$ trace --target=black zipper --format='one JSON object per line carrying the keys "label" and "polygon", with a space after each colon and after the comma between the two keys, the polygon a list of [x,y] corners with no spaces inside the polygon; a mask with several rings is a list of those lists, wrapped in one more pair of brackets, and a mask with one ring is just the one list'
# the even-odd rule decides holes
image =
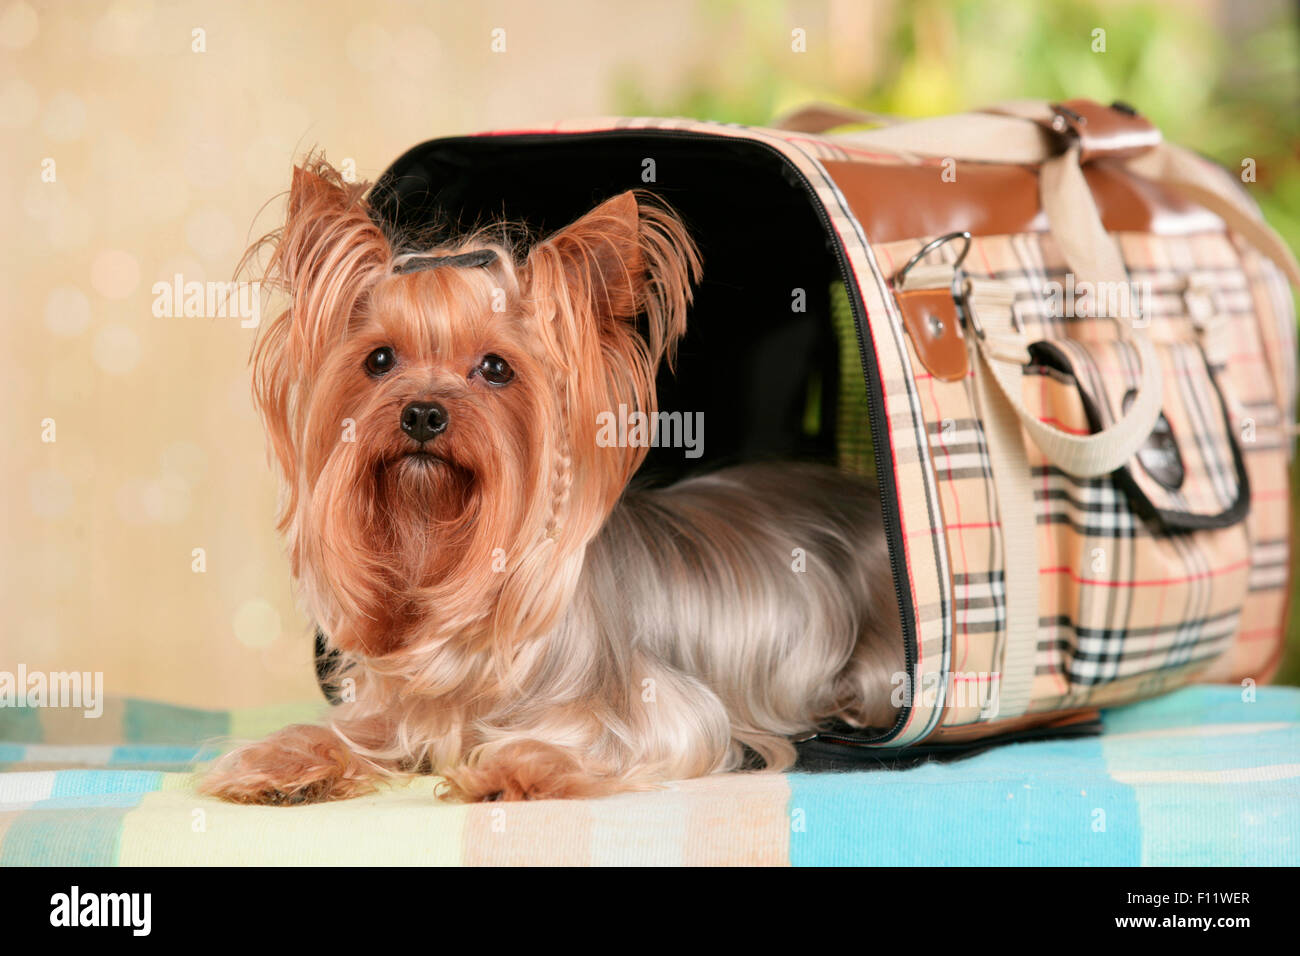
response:
{"label": "black zipper", "polygon": [[841,743],[831,735],[821,735],[798,744],[799,757],[796,769],[825,770],[902,769],[926,762],[946,762],[968,758],[1008,744],[1098,736],[1104,732],[1103,720],[1099,716],[1066,724],[1039,726],[953,743],[929,743],[910,746],[869,748]]}
{"label": "black zipper", "polygon": [[[883,523],[899,609],[908,679],[908,694],[895,725],[883,734],[866,736],[819,733],[802,740],[821,740],[844,745],[863,747],[892,740],[905,726],[910,713],[916,677],[916,625],[902,559],[903,539],[901,518],[894,469],[880,467],[879,436],[888,436],[888,425],[883,408],[883,387],[873,353],[868,350],[865,328],[866,308],[853,275],[846,251],[814,186],[802,172],[779,148],[760,140],[746,138],[740,141],[766,150],[775,155],[801,185],[832,244],[853,315],[863,372],[867,385],[868,411],[876,460],[876,479],[880,494]],[[442,138],[425,142],[409,150],[390,166],[390,171],[402,165],[403,161],[435,143],[465,142],[480,145],[485,142],[578,140],[654,136],[715,142],[732,138],[713,134],[673,129],[643,128],[576,132],[502,134]],[[375,185],[382,186],[387,176],[386,172]]]}
{"label": "black zipper", "polygon": [[902,557],[903,541],[901,515],[893,466],[881,468],[880,440],[888,440],[888,422],[884,412],[883,387],[873,351],[868,349],[866,334],[866,308],[842,243],[823,204],[810,181],[781,150],[764,142],[749,140],[777,155],[801,183],[833,245],[840,274],[848,295],[858,342],[860,358],[867,387],[868,410],[885,535],[898,606],[903,639],[909,692],[894,727],[876,736],[851,736],[820,732],[809,738],[853,746],[863,746],[892,739],[905,727],[911,708],[911,693],[915,685],[915,661],[916,624],[906,586],[907,576]]}

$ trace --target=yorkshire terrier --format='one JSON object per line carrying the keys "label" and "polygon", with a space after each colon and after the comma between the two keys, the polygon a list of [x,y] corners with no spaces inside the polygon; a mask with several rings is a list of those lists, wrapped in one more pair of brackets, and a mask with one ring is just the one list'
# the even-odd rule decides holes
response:
{"label": "yorkshire terrier", "polygon": [[241,803],[294,804],[354,797],[402,774],[437,773],[448,796],[462,800],[591,797],[734,769],[787,769],[797,758],[793,741],[833,719],[862,729],[892,727],[891,678],[903,665],[898,613],[875,489],[831,466],[752,463],[703,474],[659,490],[628,487],[648,449],[598,442],[598,415],[625,406],[655,418],[658,366],[672,362],[702,265],[681,218],[649,194],[625,191],[520,255],[482,231],[450,245],[411,247],[374,221],[364,184],[348,183],[320,157],[294,169],[285,227],[270,236],[266,281],[287,293],[290,305],[263,329],[253,350],[253,394],[284,482],[280,523],[302,602],[346,662],[351,689],[327,726],[295,725],[227,754],[206,774],[203,792]]}

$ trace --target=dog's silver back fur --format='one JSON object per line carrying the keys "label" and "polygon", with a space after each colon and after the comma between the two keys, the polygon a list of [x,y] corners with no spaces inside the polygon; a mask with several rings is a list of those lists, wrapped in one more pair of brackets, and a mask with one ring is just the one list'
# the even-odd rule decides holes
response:
{"label": "dog's silver back fur", "polygon": [[663,682],[689,697],[698,731],[716,743],[716,769],[740,767],[744,745],[757,753],[769,768],[787,768],[796,756],[788,738],[810,731],[833,716],[859,727],[888,728],[897,714],[890,701],[891,678],[903,665],[896,598],[875,489],[862,481],[825,466],[786,463],[739,466],[689,479],[662,490],[630,490],[588,550],[578,591],[559,643],[592,641],[603,645],[592,658],[642,662],[648,672],[637,681],[652,721]]}

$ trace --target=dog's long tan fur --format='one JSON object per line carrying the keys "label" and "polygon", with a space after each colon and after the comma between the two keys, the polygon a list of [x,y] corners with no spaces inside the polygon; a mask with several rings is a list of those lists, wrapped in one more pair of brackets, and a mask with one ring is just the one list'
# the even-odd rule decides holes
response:
{"label": "dog's long tan fur", "polygon": [[[285,227],[271,237],[266,281],[288,293],[291,305],[262,332],[254,353],[254,392],[285,487],[281,523],[304,604],[347,661],[354,691],[326,726],[296,725],[226,755],[204,778],[203,791],[242,803],[297,803],[355,796],[394,774],[437,772],[460,799],[514,799],[600,795],[750,765],[786,769],[796,756],[790,739],[835,716],[862,727],[893,724],[889,679],[902,665],[896,605],[874,489],[831,468],[799,464],[746,465],[692,478],[661,491],[627,489],[647,449],[598,443],[598,414],[625,407],[654,414],[656,372],[681,336],[700,261],[682,221],[650,196],[630,192],[611,199],[516,260],[510,249],[480,237],[437,250],[403,248],[373,223],[362,185],[349,185],[321,159],[295,170]],[[436,401],[445,413],[445,431],[420,443],[398,426],[406,406]],[[394,271],[414,255],[445,255],[487,248],[498,254],[490,265]],[[512,377],[497,384],[482,372],[485,355],[505,360]],[[392,365],[377,374],[366,363],[380,349],[391,349]]]}

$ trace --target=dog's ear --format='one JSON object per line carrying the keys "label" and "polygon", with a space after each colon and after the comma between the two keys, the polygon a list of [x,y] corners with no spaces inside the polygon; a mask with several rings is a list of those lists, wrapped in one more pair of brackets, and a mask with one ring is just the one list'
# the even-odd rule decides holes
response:
{"label": "dog's ear", "polygon": [[[699,278],[699,255],[680,217],[646,193],[629,191],[610,199],[533,249],[522,272],[526,294],[537,310],[538,334],[561,373],[570,411],[570,437],[575,464],[597,451],[615,498],[644,458],[644,446],[618,450],[596,448],[597,416],[605,411],[618,416],[621,408],[653,415],[656,411],[655,378],[661,360],[671,361],[675,345],[684,333],[692,282]],[[611,469],[610,455],[623,459]]]}
{"label": "dog's ear", "polygon": [[597,320],[603,323],[630,319],[636,312],[640,286],[645,280],[646,264],[640,241],[640,211],[635,195],[629,191],[608,200],[554,236],[550,241],[563,267],[566,284],[573,293],[588,298]]}
{"label": "dog's ear", "polygon": [[391,247],[379,226],[374,222],[364,196],[369,183],[346,183],[339,172],[321,158],[312,158],[303,166],[294,168],[285,226],[270,238],[275,250],[263,280],[281,288],[292,297],[287,314],[293,328],[289,344],[298,348],[295,357],[314,369],[323,350],[333,345],[353,317],[359,300],[372,283],[387,274],[391,266]]}
{"label": "dog's ear", "polygon": [[373,221],[364,198],[368,183],[349,183],[321,157],[315,155],[293,170],[285,226],[254,244],[245,255],[244,266],[252,263],[262,248],[273,250],[262,272],[262,285],[289,298],[285,309],[261,329],[252,357],[254,401],[264,420],[272,450],[290,489],[281,518],[283,527],[290,522],[298,501],[298,457],[310,388],[329,349],[343,337],[368,289],[391,270],[391,248],[381,229]]}
{"label": "dog's ear", "polygon": [[646,192],[629,190],[606,201],[543,243],[529,258],[530,273],[542,268],[544,258],[559,266],[567,303],[588,308],[596,325],[593,329],[571,328],[560,330],[571,334],[568,346],[582,346],[583,333],[594,332],[607,339],[620,337],[638,314],[645,318],[645,338],[651,361],[656,363],[666,355],[670,360],[674,346],[685,330],[686,313],[691,299],[691,282],[699,278],[699,255],[680,217]]}
{"label": "dog's ear", "polygon": [[320,209],[334,207],[341,210],[348,204],[349,198],[348,192],[344,186],[336,182],[331,170],[322,167],[320,162],[313,164],[309,160],[307,165],[293,167],[288,205],[288,214],[291,219],[299,215],[305,210],[315,207]]}

